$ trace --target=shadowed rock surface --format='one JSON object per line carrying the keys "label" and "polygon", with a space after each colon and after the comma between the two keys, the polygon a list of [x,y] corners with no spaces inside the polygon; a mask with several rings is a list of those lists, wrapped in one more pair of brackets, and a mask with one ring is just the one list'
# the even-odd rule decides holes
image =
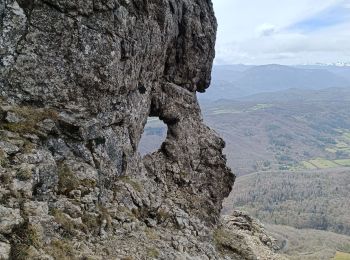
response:
{"label": "shadowed rock surface", "polygon": [[[226,231],[235,233],[235,229],[219,219],[222,201],[230,193],[234,178],[222,153],[224,142],[203,123],[196,95],[196,91],[203,91],[209,86],[214,50],[216,22],[210,1],[98,0],[91,1],[43,0],[21,1],[6,0],[0,2],[0,65],[1,124],[0,137],[0,218],[0,257],[14,259],[243,259],[256,259],[260,251],[252,250],[252,243],[245,243],[245,236],[233,237],[227,236]],[[148,116],[158,116],[168,127],[167,137],[159,150],[142,158],[137,151],[139,142]],[[270,244],[259,238],[253,244],[269,251]],[[238,251],[236,241],[240,241],[248,248]],[[224,243],[217,230],[224,232]]]}

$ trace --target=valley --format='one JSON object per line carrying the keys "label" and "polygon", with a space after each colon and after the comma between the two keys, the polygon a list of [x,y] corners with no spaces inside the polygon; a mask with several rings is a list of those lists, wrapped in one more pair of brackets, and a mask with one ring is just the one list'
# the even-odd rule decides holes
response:
{"label": "valley", "polygon": [[294,101],[261,103],[260,100],[256,102],[250,101],[229,101],[224,100],[203,105],[203,111],[206,122],[220,134],[227,143],[225,150],[229,165],[235,169],[235,173],[239,176],[258,171],[283,170],[290,170],[294,171],[306,169],[319,169],[349,166],[350,158],[350,112],[348,108],[349,103],[329,102],[325,105],[322,101]]}
{"label": "valley", "polygon": [[[335,87],[319,89],[311,88],[278,88],[273,92],[261,92],[239,98],[232,93],[237,90],[231,86],[226,95],[220,94],[225,97],[218,99],[214,88],[208,94],[199,95],[204,121],[227,142],[224,151],[229,165],[238,177],[232,193],[224,202],[223,214],[230,214],[234,209],[244,211],[263,222],[267,231],[277,239],[281,246],[281,253],[290,259],[332,259],[337,260],[350,259],[350,206],[349,202],[350,192],[350,88],[341,88]],[[167,133],[166,126],[156,118],[149,118],[140,146],[140,153],[145,154],[159,149]],[[237,67],[238,73],[221,74],[221,79],[228,80],[247,70],[247,67]],[[220,83],[215,80],[215,69],[213,86]],[[335,72],[343,72],[334,67]],[[224,91],[220,86],[216,91]],[[223,86],[228,87],[227,82]]]}

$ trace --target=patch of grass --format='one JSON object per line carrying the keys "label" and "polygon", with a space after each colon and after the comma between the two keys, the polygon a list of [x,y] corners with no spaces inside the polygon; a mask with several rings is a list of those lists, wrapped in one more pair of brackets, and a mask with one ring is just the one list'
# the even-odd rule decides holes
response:
{"label": "patch of grass", "polygon": [[350,260],[350,255],[349,253],[345,253],[341,252],[338,251],[334,257],[333,260]]}
{"label": "patch of grass", "polygon": [[155,240],[159,239],[159,237],[152,228],[146,227],[145,232],[146,235],[149,240]]}
{"label": "patch of grass", "polygon": [[26,228],[24,234],[25,232],[25,238],[28,244],[29,244],[37,248],[39,248],[41,247],[43,243],[40,231],[39,231],[38,227],[34,226],[35,225],[28,224]]}
{"label": "patch of grass", "polygon": [[222,254],[229,254],[233,253],[236,255],[250,254],[253,252],[248,252],[244,249],[242,251],[242,248],[247,248],[247,250],[251,251],[247,247],[246,243],[242,235],[240,234],[236,234],[222,228],[219,228],[215,230],[213,235],[214,243],[218,251]]}
{"label": "patch of grass", "polygon": [[157,259],[159,256],[160,255],[158,250],[155,248],[149,248],[147,251],[147,256],[152,259]]}
{"label": "patch of grass", "polygon": [[42,237],[40,232],[36,226],[28,223],[29,222],[25,222],[24,224],[18,227],[14,230],[13,242],[13,246],[11,248],[11,259],[15,259],[22,260],[31,259],[32,256],[31,247],[40,248],[43,244]]}
{"label": "patch of grass", "polygon": [[32,170],[28,168],[21,168],[17,170],[16,176],[18,179],[23,181],[28,180],[32,178]]}
{"label": "patch of grass", "polygon": [[225,230],[221,228],[219,228],[214,231],[214,237],[213,235],[214,241],[214,242],[219,252],[222,252],[230,248],[231,236],[231,234]]}
{"label": "patch of grass", "polygon": [[35,147],[35,145],[26,139],[24,141],[23,152],[28,153],[32,152],[32,151]]}
{"label": "patch of grass", "polygon": [[130,176],[122,176],[117,179],[120,181],[126,183],[132,186],[134,190],[135,189],[138,192],[142,192],[142,188],[141,184],[130,178]]}
{"label": "patch of grass", "polygon": [[86,231],[86,226],[82,224],[78,223],[75,222],[70,219],[69,216],[60,210],[54,209],[52,212],[53,217],[54,215],[55,221],[59,224],[60,224],[63,229],[66,236],[68,237],[73,236],[76,234],[76,230],[79,230]]}
{"label": "patch of grass", "polygon": [[53,212],[53,216],[54,216],[56,222],[60,224],[64,230],[68,232],[69,234],[73,234],[74,232],[75,226],[73,222],[60,210],[56,210],[56,208]]}
{"label": "patch of grass", "polygon": [[75,251],[71,245],[70,246],[71,242],[69,241],[56,239],[51,242],[50,246],[45,249],[54,259],[65,260],[73,260],[77,259]]}
{"label": "patch of grass", "polygon": [[7,167],[9,163],[8,159],[7,158],[6,154],[1,148],[0,151],[0,166],[3,167]]}
{"label": "patch of grass", "polygon": [[85,225],[87,230],[86,231],[88,230],[92,232],[97,234],[99,231],[100,223],[99,216],[93,215],[95,214],[84,213],[84,215],[82,217],[82,221],[84,225]]}
{"label": "patch of grass", "polygon": [[10,111],[25,119],[18,123],[9,123],[3,124],[2,128],[12,132],[23,134],[31,133],[40,135],[40,131],[38,129],[37,124],[45,119],[51,119],[56,120],[58,116],[56,112],[50,109],[35,108],[28,106],[21,107],[15,107]]}
{"label": "patch of grass", "polygon": [[87,178],[85,179],[79,179],[75,172],[73,172],[69,166],[65,163],[63,162],[58,165],[58,193],[63,194],[68,196],[71,191],[77,189],[81,186],[82,186],[89,189],[95,188],[97,184],[96,180]]}

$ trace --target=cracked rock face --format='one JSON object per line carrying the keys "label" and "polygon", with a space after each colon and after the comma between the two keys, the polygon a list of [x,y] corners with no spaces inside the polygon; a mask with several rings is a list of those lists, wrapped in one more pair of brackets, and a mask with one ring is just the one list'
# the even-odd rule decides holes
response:
{"label": "cracked rock face", "polygon": [[[210,0],[75,0],[2,0],[0,4],[0,179],[1,220],[0,229],[1,257],[15,259],[199,259],[237,259],[228,252],[221,252],[215,242],[214,230],[218,227],[222,200],[230,193],[235,177],[226,165],[226,160],[222,153],[225,144],[214,132],[204,125],[195,92],[202,92],[209,86],[214,50],[216,23]],[[138,145],[148,116],[159,117],[168,127],[167,137],[159,150],[142,158],[138,152]],[[247,251],[254,260],[253,250]]]}

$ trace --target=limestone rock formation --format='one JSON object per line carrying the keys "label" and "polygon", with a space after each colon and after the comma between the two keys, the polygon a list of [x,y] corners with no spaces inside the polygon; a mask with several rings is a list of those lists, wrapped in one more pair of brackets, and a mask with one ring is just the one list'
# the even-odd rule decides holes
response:
{"label": "limestone rock formation", "polygon": [[[237,234],[237,229],[219,219],[222,201],[230,193],[234,178],[222,153],[224,142],[203,123],[195,92],[203,92],[209,85],[214,51],[216,23],[210,0],[1,0],[0,5],[0,180],[0,259],[23,259],[258,259],[259,251],[251,250],[244,236],[231,238],[227,233]],[[168,127],[168,136],[158,151],[141,158],[137,148],[148,116],[159,117]],[[233,245],[240,240],[246,248],[240,251]],[[262,242],[258,246],[268,251],[268,244]],[[224,241],[220,240],[220,232],[224,232]]]}

